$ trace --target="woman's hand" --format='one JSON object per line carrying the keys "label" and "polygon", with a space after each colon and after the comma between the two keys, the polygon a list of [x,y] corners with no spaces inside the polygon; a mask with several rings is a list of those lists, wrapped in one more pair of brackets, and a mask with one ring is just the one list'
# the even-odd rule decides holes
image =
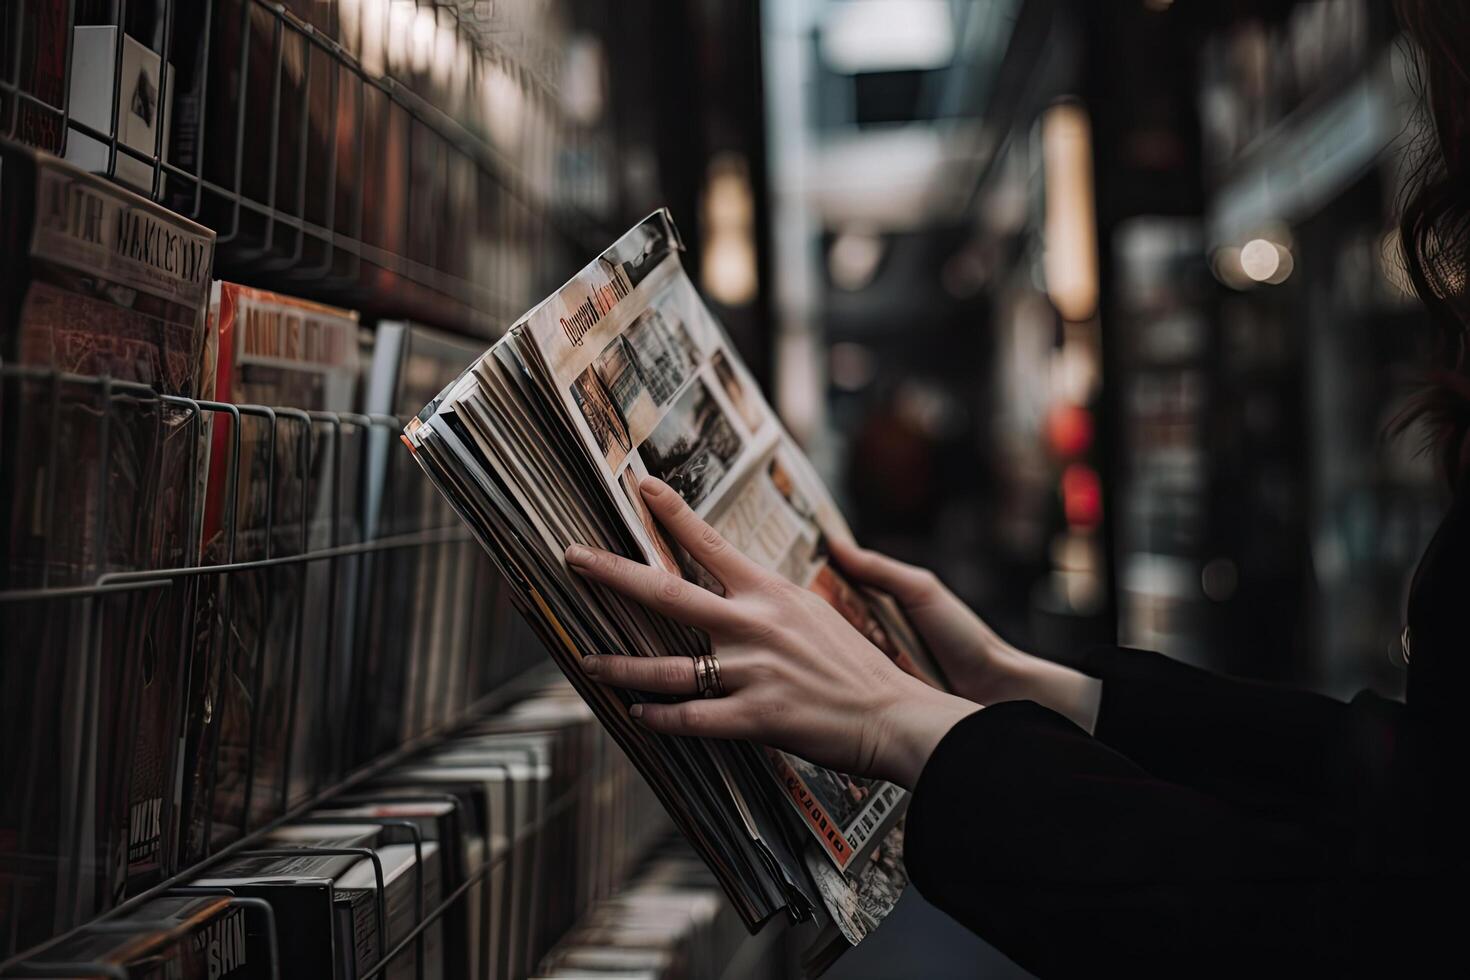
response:
{"label": "woman's hand", "polygon": [[851,543],[829,539],[830,552],[839,569],[857,584],[869,586],[892,596],[904,610],[957,693],[978,703],[987,704],[1009,699],[1008,694],[1025,654],[1010,646],[927,569],[913,566]]}
{"label": "woman's hand", "polygon": [[889,593],[903,608],[957,693],[981,705],[1013,700],[1032,700],[1064,715],[1089,732],[1094,729],[1101,693],[1101,682],[1068,667],[1020,651],[1003,640],[939,580],[935,573],[834,538],[829,544],[834,561],[852,581]]}
{"label": "woman's hand", "polygon": [[[934,689],[900,670],[821,598],[765,570],[728,543],[663,482],[649,478],[641,486],[648,507],[670,533],[726,590],[723,598],[658,568],[578,545],[566,551],[571,568],[671,618],[707,632],[719,663],[725,697],[633,705],[631,714],[649,728],[665,734],[751,740],[795,753],[813,762],[852,774],[874,776],[912,788],[934,747],[954,723],[977,709],[976,704]],[[588,656],[582,666],[599,682],[648,692],[696,697],[695,661],[682,657]]]}

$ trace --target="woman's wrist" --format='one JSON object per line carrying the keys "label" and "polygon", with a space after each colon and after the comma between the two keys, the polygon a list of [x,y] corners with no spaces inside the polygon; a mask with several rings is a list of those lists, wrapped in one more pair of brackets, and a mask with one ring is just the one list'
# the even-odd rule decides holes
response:
{"label": "woman's wrist", "polygon": [[977,640],[977,646],[973,653],[959,660],[967,667],[962,673],[951,673],[949,679],[958,695],[982,705],[988,705],[1020,700],[1032,701],[1063,715],[1090,733],[1094,730],[1101,701],[1101,681],[1072,668],[1022,651],[1010,645],[993,632],[986,629]]}
{"label": "woman's wrist", "polygon": [[1007,701],[1028,699],[1032,675],[1028,669],[1029,663],[1038,659],[1011,646],[993,632],[981,638],[975,654],[963,660],[971,666],[964,676],[950,678],[954,684],[956,693],[979,704],[986,705]]}
{"label": "woman's wrist", "polygon": [[1019,700],[1033,701],[1066,717],[1089,733],[1094,730],[1101,700],[1101,681],[1073,668],[1008,647],[997,672],[996,697],[986,703]]}
{"label": "woman's wrist", "polygon": [[872,775],[912,790],[934,750],[947,733],[962,719],[981,709],[979,704],[934,688],[905,676],[904,692],[878,713],[877,743],[873,757]]}

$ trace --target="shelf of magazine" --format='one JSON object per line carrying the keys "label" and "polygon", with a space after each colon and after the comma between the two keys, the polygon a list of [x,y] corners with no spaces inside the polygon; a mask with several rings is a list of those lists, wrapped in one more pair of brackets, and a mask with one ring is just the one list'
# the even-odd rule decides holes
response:
{"label": "shelf of magazine", "polygon": [[[584,817],[603,814],[609,778],[626,777],[626,763],[609,753],[566,779],[556,795],[537,806],[533,819],[520,825],[506,842],[452,877],[447,893],[424,871],[429,847],[442,848],[445,841],[429,841],[415,820],[366,816],[351,809],[330,809],[322,816],[310,815],[326,802],[335,807],[355,801],[342,796],[352,790],[377,803],[444,800],[455,810],[451,826],[471,826],[460,799],[452,794],[395,796],[380,780],[415,758],[433,764],[424,749],[441,738],[428,737],[380,760],[249,837],[230,846],[186,874],[190,880],[230,859],[290,859],[341,857],[371,865],[372,903],[368,911],[377,951],[368,964],[358,964],[351,976],[358,980],[388,976],[432,980],[443,977],[442,948],[429,953],[430,933],[444,924],[456,909],[469,916],[471,903],[486,916],[478,922],[496,921],[502,938],[513,934],[526,945],[510,965],[504,949],[492,950],[490,931],[470,925],[471,961],[496,975],[526,974],[551,949],[558,935],[611,895],[657,837],[662,825],[655,822],[630,835],[637,846],[616,866],[606,866],[589,873],[579,867],[576,877],[590,881],[558,920],[538,924],[530,917],[515,920],[513,903],[497,900],[492,878],[497,872],[514,877],[516,867],[528,863],[534,875],[542,867],[541,838],[548,834],[583,834],[584,827],[555,826],[580,806]],[[137,913],[161,897],[219,897],[224,907],[246,910],[258,917],[249,946],[253,957],[264,944],[267,956],[264,977],[281,976],[278,913],[273,905],[206,878],[203,884],[163,883],[88,924],[87,931],[121,933],[130,928],[158,926],[153,920],[138,921]],[[409,837],[413,855],[411,923],[395,932],[383,850],[370,846],[338,846],[288,842],[269,837],[270,832],[319,826],[325,831],[340,830],[345,821],[389,828]],[[129,968],[111,962],[69,959],[65,943],[84,931],[77,930],[0,964],[0,976],[33,977],[84,975],[129,978]],[[478,706],[478,716],[545,688],[548,671],[537,667],[516,678]],[[259,970],[259,961],[247,958],[243,926],[240,937],[228,942],[210,975],[234,976],[237,969]],[[464,725],[464,743],[473,746],[476,729],[472,721]],[[457,772],[450,763],[440,760],[449,774]],[[401,968],[411,958],[412,975]]]}
{"label": "shelf of magazine", "polygon": [[[0,949],[12,966],[39,940],[133,908],[288,818],[393,763],[519,689],[505,682],[541,660],[539,649],[503,634],[512,621],[499,600],[438,609],[463,598],[462,589],[492,594],[493,578],[468,533],[420,507],[424,488],[401,482],[398,465],[370,474],[369,438],[397,433],[403,419],[221,403],[159,394],[146,385],[0,363],[0,395],[27,400],[44,435],[70,432],[80,409],[94,428],[84,439],[47,439],[44,460],[27,459],[26,471],[46,483],[33,528],[43,542],[61,541],[60,524],[91,523],[83,538],[105,543],[125,512],[157,513],[162,508],[122,475],[137,463],[137,446],[118,448],[141,428],[183,432],[191,472],[201,472],[206,430],[224,423],[228,460],[222,531],[202,547],[203,521],[193,521],[175,567],[112,569],[107,547],[86,547],[86,568],[70,566],[66,549],[51,547],[28,571],[31,583],[0,590],[0,615],[13,677],[27,677],[29,698],[12,730],[26,732],[28,749],[7,752],[7,812],[18,816],[0,910],[9,910]],[[408,607],[401,624],[375,612],[385,589],[453,575],[464,581],[429,608]],[[262,526],[239,528],[243,488],[267,488]],[[381,517],[369,536],[361,486],[380,485]],[[276,467],[294,454],[299,500],[290,503]],[[196,514],[203,481],[181,480],[182,514]],[[95,472],[69,475],[66,464],[97,450]],[[464,622],[433,634],[435,615]],[[231,609],[253,595],[267,608]],[[404,684],[407,675],[423,675],[427,683]],[[288,528],[274,518],[295,511]],[[305,648],[326,652],[310,663]]]}
{"label": "shelf of magazine", "polygon": [[750,937],[711,871],[681,837],[660,841],[640,868],[620,888],[592,906],[543,958],[532,980],[553,980],[591,976],[672,976],[684,980],[742,980],[786,975],[789,932],[770,929]]}
{"label": "shelf of magazine", "polygon": [[[613,169],[609,134],[569,118],[543,77],[494,41],[510,34],[490,4],[425,2],[354,7],[353,31],[337,4],[243,0],[197,3],[163,0],[154,7],[152,47],[114,25],[127,20],[129,4],[114,5],[111,27],[77,23],[83,0],[25,0],[0,13],[0,134],[66,157],[218,231],[220,275],[276,286],[385,316],[410,316],[489,336],[533,299],[533,271],[549,249],[589,253],[604,236]],[[437,25],[434,57],[421,58],[408,39],[426,16]],[[519,106],[514,134],[496,113],[507,98]],[[407,5],[415,18],[414,31],[388,22]],[[107,30],[101,39],[77,32]],[[453,68],[432,67],[447,56]]]}

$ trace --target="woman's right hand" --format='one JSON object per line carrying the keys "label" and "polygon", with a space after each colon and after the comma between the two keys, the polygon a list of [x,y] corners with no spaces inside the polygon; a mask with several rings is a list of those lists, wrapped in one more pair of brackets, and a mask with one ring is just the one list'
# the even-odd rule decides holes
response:
{"label": "woman's right hand", "polygon": [[957,693],[982,705],[1006,699],[1004,693],[1011,685],[1021,653],[1009,645],[944,585],[933,571],[904,563],[872,550],[832,538],[828,539],[831,555],[840,570],[853,581],[889,594],[900,604]]}
{"label": "woman's right hand", "polygon": [[832,538],[828,540],[832,558],[843,573],[857,583],[888,593],[900,604],[958,695],[982,705],[1014,700],[1031,700],[1060,712],[1088,731],[1094,728],[1101,692],[1101,682],[1070,668],[1020,651],[1005,641],[941,582],[932,571],[900,562],[878,552]]}

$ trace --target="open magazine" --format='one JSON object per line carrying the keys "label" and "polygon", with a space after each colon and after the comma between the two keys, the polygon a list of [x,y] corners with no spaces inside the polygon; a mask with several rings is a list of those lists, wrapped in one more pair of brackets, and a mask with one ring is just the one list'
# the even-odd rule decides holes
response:
{"label": "open magazine", "polygon": [[943,679],[893,601],[848,582],[828,559],[828,541],[851,536],[821,479],[781,425],[682,268],[679,237],[666,210],[646,218],[522,320],[409,423],[404,440],[509,580],[516,601],[577,689],[630,756],[752,929],[783,908],[797,921],[814,916],[829,926],[807,960],[816,971],[876,926],[903,891],[902,820],[907,794],[895,785],[834,772],[787,753],[741,743],[658,736],[630,722],[626,703],[639,697],[588,681],[576,662],[584,653],[695,657],[707,651],[707,638],[569,571],[562,554],[570,543],[591,545],[658,564],[708,588],[719,586],[657,526],[636,488],[645,475],[662,478],[733,544],[768,568],[819,594],[902,668],[938,686]]}

